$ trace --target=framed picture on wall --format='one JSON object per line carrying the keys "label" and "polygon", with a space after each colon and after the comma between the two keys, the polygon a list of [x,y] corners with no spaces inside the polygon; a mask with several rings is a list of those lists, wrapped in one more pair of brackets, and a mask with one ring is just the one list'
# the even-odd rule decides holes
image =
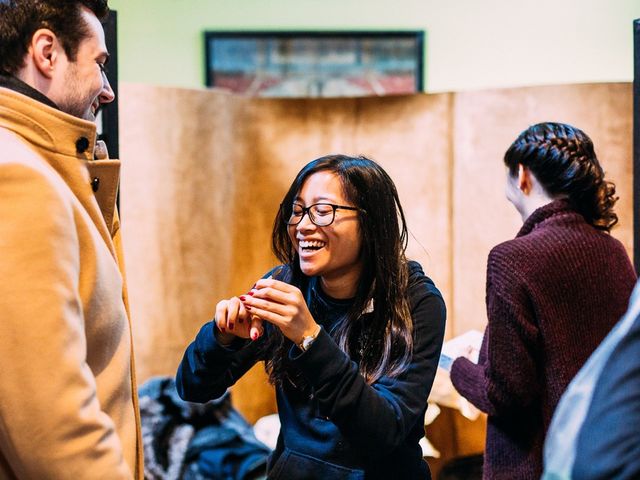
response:
{"label": "framed picture on wall", "polygon": [[283,32],[209,31],[205,33],[206,75],[206,85],[249,96],[272,97],[344,97],[394,95],[415,93],[423,90],[424,31],[324,32],[294,31]]}

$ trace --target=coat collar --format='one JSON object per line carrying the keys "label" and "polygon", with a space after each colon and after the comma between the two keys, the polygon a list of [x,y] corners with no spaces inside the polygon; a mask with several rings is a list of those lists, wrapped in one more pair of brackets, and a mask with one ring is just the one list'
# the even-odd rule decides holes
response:
{"label": "coat collar", "polygon": [[519,237],[529,234],[536,226],[551,217],[560,214],[569,213],[579,215],[571,206],[569,200],[562,198],[553,201],[535,210],[526,220],[517,235]]}
{"label": "coat collar", "polygon": [[[120,162],[116,160],[92,160],[96,139],[96,127],[94,123],[74,117],[35,99],[6,87],[0,87],[0,128],[5,128],[22,138],[61,176],[92,218],[108,246],[113,251],[111,239],[114,232],[114,224],[115,201],[119,177]],[[92,183],[98,187],[96,194],[92,189]]]}
{"label": "coat collar", "polygon": [[0,71],[0,87],[4,87],[22,94],[56,109],[60,109],[53,101],[43,94],[18,78]]}
{"label": "coat collar", "polygon": [[96,139],[96,125],[92,122],[75,117],[32,98],[5,87],[0,87],[2,95],[2,104],[0,110],[0,125],[15,132],[37,148],[55,152],[63,156],[86,160],[92,160]]}

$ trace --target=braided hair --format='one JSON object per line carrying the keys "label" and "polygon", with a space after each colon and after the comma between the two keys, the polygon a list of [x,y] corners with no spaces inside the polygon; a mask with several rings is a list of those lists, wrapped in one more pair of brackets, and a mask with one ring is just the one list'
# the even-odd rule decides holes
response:
{"label": "braided hair", "polygon": [[619,220],[613,208],[618,199],[615,195],[615,184],[605,180],[605,174],[595,154],[593,142],[583,131],[570,125],[561,123],[545,122],[531,126],[521,133],[505,153],[504,162],[512,176],[517,175],[519,165],[528,168],[535,176],[549,195],[556,198],[567,198],[572,207],[582,215],[588,223],[597,229],[608,232]]}

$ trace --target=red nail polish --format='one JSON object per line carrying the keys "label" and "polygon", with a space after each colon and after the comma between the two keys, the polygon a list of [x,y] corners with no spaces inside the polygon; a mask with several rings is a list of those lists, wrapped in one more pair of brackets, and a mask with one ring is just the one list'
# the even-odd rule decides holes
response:
{"label": "red nail polish", "polygon": [[258,336],[258,332],[254,331],[253,333],[252,331],[251,337],[252,341],[253,341],[257,340]]}
{"label": "red nail polish", "polygon": [[219,328],[222,333],[226,333],[226,329],[223,327],[219,327]]}
{"label": "red nail polish", "polygon": [[252,296],[255,294],[253,293],[255,292],[251,291],[246,294]]}
{"label": "red nail polish", "polygon": [[239,298],[242,302],[246,301],[246,297],[243,295],[244,296],[240,296]]}
{"label": "red nail polish", "polygon": [[229,329],[232,330],[234,329],[234,325],[233,324],[229,324]]}
{"label": "red nail polish", "polygon": [[242,324],[243,323],[243,319],[241,318],[239,318],[238,321],[238,323]]}

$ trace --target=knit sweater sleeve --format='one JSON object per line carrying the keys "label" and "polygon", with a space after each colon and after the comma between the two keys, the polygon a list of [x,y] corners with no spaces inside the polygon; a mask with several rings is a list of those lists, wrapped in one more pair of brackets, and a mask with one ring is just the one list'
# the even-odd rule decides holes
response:
{"label": "knit sweater sleeve", "polygon": [[183,400],[203,403],[221,396],[225,393],[226,389],[231,386],[259,360],[259,345],[261,341],[251,342],[238,338],[234,343],[227,347],[221,345],[216,338],[213,322],[208,322],[201,329],[194,340],[187,348],[178,369],[176,377],[176,389]]}
{"label": "knit sweater sleeve", "polygon": [[445,316],[444,302],[439,294],[428,293],[423,283],[420,298],[413,307],[412,312],[414,323],[414,347],[413,358],[407,369],[395,378],[384,377],[369,386],[359,371],[358,366],[339,347],[329,334],[323,330],[307,352],[294,355],[292,359],[303,372],[314,388],[314,394],[319,404],[320,413],[331,419],[351,442],[373,455],[387,454],[402,443],[417,422],[422,422],[428,396],[434,379],[444,334]]}
{"label": "knit sweater sleeve", "polygon": [[478,364],[473,363],[464,357],[455,360],[451,369],[451,380],[456,389],[475,406],[489,415],[508,415],[528,407],[536,402],[540,394],[540,383],[536,357],[541,350],[539,330],[535,320],[535,315],[523,282],[513,275],[513,270],[502,264],[494,262],[490,254],[487,283],[487,304],[488,322],[484,337]]}
{"label": "knit sweater sleeve", "polygon": [[[178,393],[183,400],[203,403],[220,397],[244,375],[255,363],[264,359],[264,344],[271,333],[273,327],[265,321],[265,328],[264,335],[258,340],[254,342],[237,337],[231,345],[223,346],[217,339],[217,330],[211,320],[210,321],[203,325],[192,343],[187,347],[177,371],[176,378],[176,386]],[[278,274],[284,270],[279,266],[264,274],[263,279]]]}
{"label": "knit sweater sleeve", "polygon": [[457,391],[479,409],[487,414],[494,415],[495,412],[487,396],[487,378],[486,365],[488,332],[485,332],[477,365],[464,357],[459,357],[453,362],[450,373],[450,377],[453,384]]}

